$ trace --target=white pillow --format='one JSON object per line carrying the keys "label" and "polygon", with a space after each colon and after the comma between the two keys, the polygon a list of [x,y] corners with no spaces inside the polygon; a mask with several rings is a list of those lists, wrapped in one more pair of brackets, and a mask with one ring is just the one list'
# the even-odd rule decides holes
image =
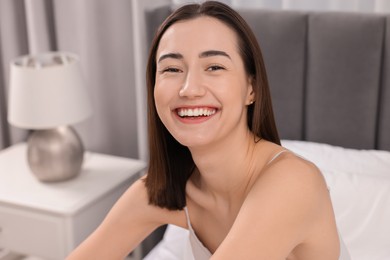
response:
{"label": "white pillow", "polygon": [[352,259],[379,260],[390,260],[390,177],[371,175],[367,175],[353,174],[341,171],[325,171],[323,173],[328,184],[339,230],[348,249]]}
{"label": "white pillow", "polygon": [[282,140],[282,145],[288,149],[315,163],[321,170],[328,184],[339,230],[351,255],[351,258],[355,260],[390,260],[390,152],[385,151],[365,150],[348,149],[329,145],[310,142]]}
{"label": "white pillow", "polygon": [[319,143],[303,141],[282,140],[282,145],[288,149],[293,151],[313,162],[322,170],[338,170],[360,174],[372,174],[386,176],[390,176],[390,152],[378,150],[363,150],[351,149]]}

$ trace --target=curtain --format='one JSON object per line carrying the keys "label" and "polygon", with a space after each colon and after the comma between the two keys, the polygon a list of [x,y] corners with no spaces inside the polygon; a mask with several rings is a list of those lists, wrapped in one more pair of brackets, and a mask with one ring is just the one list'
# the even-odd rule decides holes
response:
{"label": "curtain", "polygon": [[23,1],[2,0],[0,3],[0,77],[0,149],[10,145],[10,144],[23,139],[26,135],[26,131],[9,127],[7,120],[7,99],[8,91],[7,87],[9,75],[9,60],[14,57],[28,52],[28,46],[26,20],[24,5]]}
{"label": "curtain", "polygon": [[[277,9],[298,10],[313,10],[324,11],[326,10],[339,11],[372,12],[390,12],[390,1],[386,0],[223,0],[220,2],[224,2],[234,7],[261,8]],[[183,0],[171,0],[176,5],[180,5],[186,3],[193,2],[195,1]],[[204,2],[199,0],[195,2]]]}
{"label": "curtain", "polygon": [[139,157],[138,144],[136,105],[136,76],[134,70],[134,56],[133,17],[132,2],[128,0],[30,0],[0,0],[0,144],[0,149],[26,139],[27,131],[10,126],[7,122],[7,107],[9,63],[11,59],[21,55],[31,54],[47,51],[69,51],[79,55],[87,88],[93,104],[93,116],[75,126],[88,150],[135,158]]}

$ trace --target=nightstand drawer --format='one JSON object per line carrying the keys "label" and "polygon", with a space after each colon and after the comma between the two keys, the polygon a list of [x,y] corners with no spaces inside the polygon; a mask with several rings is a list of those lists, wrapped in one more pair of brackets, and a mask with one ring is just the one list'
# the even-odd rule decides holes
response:
{"label": "nightstand drawer", "polygon": [[[61,227],[61,220],[57,217],[37,212],[14,208],[2,205],[0,205],[0,248],[6,248],[16,252],[21,252],[49,259],[60,259],[65,254],[63,246],[64,245]],[[45,255],[41,255],[43,251]]]}

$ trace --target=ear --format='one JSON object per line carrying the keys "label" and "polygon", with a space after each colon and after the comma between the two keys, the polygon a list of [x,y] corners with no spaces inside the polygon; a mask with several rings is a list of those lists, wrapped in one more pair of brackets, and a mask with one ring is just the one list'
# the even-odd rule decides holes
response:
{"label": "ear", "polygon": [[255,95],[253,85],[254,79],[253,81],[253,76],[249,76],[248,79],[247,94],[246,101],[246,105],[250,105],[254,103],[255,101]]}

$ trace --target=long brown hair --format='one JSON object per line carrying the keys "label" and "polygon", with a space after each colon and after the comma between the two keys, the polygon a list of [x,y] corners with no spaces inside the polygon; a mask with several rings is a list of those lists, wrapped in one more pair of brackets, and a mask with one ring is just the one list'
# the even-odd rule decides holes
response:
{"label": "long brown hair", "polygon": [[159,117],[156,110],[154,96],[154,91],[156,71],[156,55],[160,40],[167,29],[178,21],[188,20],[203,16],[213,17],[221,21],[235,31],[238,37],[238,43],[240,55],[244,62],[246,73],[251,76],[252,80],[255,102],[248,107],[248,128],[258,137],[280,145],[280,141],[275,123],[265,67],[259,45],[254,34],[243,18],[234,10],[225,4],[215,1],[207,1],[202,4],[191,4],[180,7],[169,16],[160,26],[153,39],[149,55],[146,73],[148,112],[148,130],[150,158],[148,172],[145,182],[149,198],[149,203],[170,209],[182,209],[186,204],[186,197],[185,188],[187,180],[195,169],[195,165],[188,148],[177,142],[164,126]]}

